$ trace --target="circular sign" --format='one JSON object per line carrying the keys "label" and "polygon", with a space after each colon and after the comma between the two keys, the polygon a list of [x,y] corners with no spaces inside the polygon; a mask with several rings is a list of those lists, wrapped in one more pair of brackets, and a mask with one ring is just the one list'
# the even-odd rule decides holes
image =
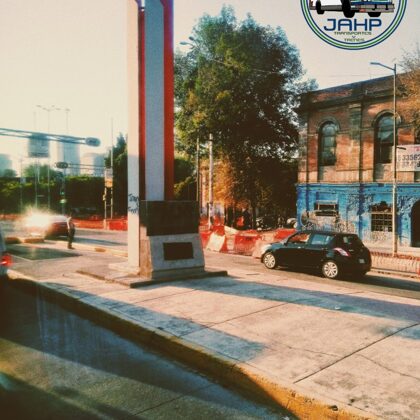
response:
{"label": "circular sign", "polygon": [[301,6],[306,21],[314,33],[325,42],[335,47],[350,50],[359,50],[369,48],[379,44],[393,34],[403,19],[407,4],[407,0],[368,0],[364,1],[358,0],[301,0]]}

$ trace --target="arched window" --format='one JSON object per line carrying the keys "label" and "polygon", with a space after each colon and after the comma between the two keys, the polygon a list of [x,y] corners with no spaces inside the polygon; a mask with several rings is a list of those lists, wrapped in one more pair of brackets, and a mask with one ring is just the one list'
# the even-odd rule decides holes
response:
{"label": "arched window", "polygon": [[393,141],[394,124],[394,120],[392,114],[385,114],[379,118],[376,125],[375,136],[375,163],[379,163],[383,164],[387,163],[391,163],[392,159],[392,154],[394,139]]}
{"label": "arched window", "polygon": [[331,122],[327,122],[322,126],[320,130],[319,149],[319,166],[331,166],[335,165],[336,161],[336,142],[337,126]]}

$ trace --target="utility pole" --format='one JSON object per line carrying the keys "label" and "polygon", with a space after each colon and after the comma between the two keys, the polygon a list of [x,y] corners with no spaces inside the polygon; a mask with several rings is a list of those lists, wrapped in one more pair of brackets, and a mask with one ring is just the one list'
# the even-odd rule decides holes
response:
{"label": "utility pole", "polygon": [[112,176],[110,204],[110,218],[113,219],[113,211],[114,213],[113,205],[114,207],[113,199],[114,194],[113,183],[114,179],[113,175],[114,171],[113,164],[113,151],[114,135],[113,124],[113,120],[111,117],[111,166]]}
{"label": "utility pole", "polygon": [[211,133],[209,136],[209,195],[208,216],[208,224],[209,228],[212,226],[213,222],[213,136]]}
{"label": "utility pole", "polygon": [[200,143],[198,138],[197,137],[196,148],[196,200],[198,203],[200,213],[201,213],[200,196]]}

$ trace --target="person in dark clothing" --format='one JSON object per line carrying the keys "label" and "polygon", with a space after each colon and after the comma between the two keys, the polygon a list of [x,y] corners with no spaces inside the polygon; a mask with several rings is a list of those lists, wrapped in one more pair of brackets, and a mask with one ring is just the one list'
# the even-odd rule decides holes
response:
{"label": "person in dark clothing", "polygon": [[68,242],[67,247],[69,249],[75,249],[72,247],[72,243],[74,239],[75,233],[75,226],[72,217],[72,215],[70,214],[67,219]]}
{"label": "person in dark clothing", "polygon": [[242,215],[243,217],[243,229],[245,229],[246,230],[251,228],[251,216],[248,210],[247,209],[243,209]]}

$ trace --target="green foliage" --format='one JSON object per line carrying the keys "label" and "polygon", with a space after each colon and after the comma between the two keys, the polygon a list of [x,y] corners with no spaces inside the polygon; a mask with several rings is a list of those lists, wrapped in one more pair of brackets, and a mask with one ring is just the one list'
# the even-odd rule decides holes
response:
{"label": "green foliage", "polygon": [[174,167],[174,183],[175,181],[174,189],[174,193],[175,199],[182,200],[196,200],[196,186],[195,169],[194,164],[186,157],[182,155],[175,156]]}
{"label": "green foliage", "polygon": [[183,144],[191,149],[195,144],[197,138],[206,140],[211,132],[214,136],[215,148],[220,154],[236,155],[261,154],[281,157],[295,146],[297,136],[296,116],[292,109],[296,104],[300,86],[297,82],[303,74],[297,49],[290,45],[284,32],[279,28],[261,27],[250,17],[238,24],[231,8],[223,8],[220,16],[216,17],[204,16],[194,30],[193,47],[187,55],[178,54],[176,58],[176,99],[180,110],[177,114],[177,126],[180,139]]}
{"label": "green foliage", "polygon": [[400,76],[400,93],[401,93],[408,98],[408,109],[402,111],[407,114],[407,119],[413,122],[418,141],[420,141],[420,46],[418,42],[412,51],[405,51],[402,61],[400,64],[405,73]]}
{"label": "green foliage", "polygon": [[[0,180],[0,213],[18,213],[26,209],[35,207],[35,197],[36,191],[38,196],[38,208],[45,209],[48,207],[48,186],[47,182],[41,181],[35,188],[35,183],[32,181],[21,184],[19,180],[8,180],[4,178]],[[66,177],[65,184],[65,196],[68,201],[67,208],[86,207],[96,207],[98,215],[103,213],[103,206],[102,197],[104,185],[103,178],[95,178],[83,176]],[[59,202],[62,197],[60,193],[62,190],[62,180],[52,180],[49,187],[51,211],[61,213],[61,206]]]}
{"label": "green foliage", "polygon": [[[121,215],[127,215],[128,186],[127,163],[127,140],[121,132],[117,138],[117,142],[113,149],[113,180],[114,212]],[[105,159],[105,163],[107,167],[111,167],[111,154],[110,151],[108,155]]]}
{"label": "green foliage", "polygon": [[46,164],[42,165],[31,164],[23,169],[23,176],[29,178],[35,178],[36,175],[39,180],[43,180],[47,181],[48,177],[48,168],[49,170],[49,174],[50,180],[59,179],[62,175],[57,171],[53,169]]}
{"label": "green foliage", "polygon": [[180,182],[185,180],[185,179],[193,174],[195,170],[194,166],[188,158],[177,156],[176,158],[175,156],[174,167],[175,175],[174,179],[176,184]]}
{"label": "green foliage", "polygon": [[[302,82],[303,73],[298,51],[288,40],[282,28],[261,27],[249,16],[242,22],[237,21],[231,8],[225,6],[218,17],[204,15],[194,29],[191,50],[186,54],[177,53],[175,63],[175,82],[177,111],[176,118],[177,134],[179,138],[180,148],[193,155],[197,138],[204,142],[213,134],[214,155],[230,167],[231,198],[236,201],[243,198],[253,206],[260,205],[262,200],[274,199],[275,184],[285,170],[296,171],[296,167],[289,165],[290,158],[296,154],[298,134],[297,129],[297,117],[294,110],[298,104],[299,93],[315,86],[313,81]],[[261,178],[268,163],[268,167],[282,172],[271,172],[271,176],[263,182]],[[283,167],[279,162],[286,162]]]}
{"label": "green foliage", "polygon": [[16,178],[17,174],[15,170],[9,169],[5,169],[4,171],[3,169],[1,176],[5,178]]}

